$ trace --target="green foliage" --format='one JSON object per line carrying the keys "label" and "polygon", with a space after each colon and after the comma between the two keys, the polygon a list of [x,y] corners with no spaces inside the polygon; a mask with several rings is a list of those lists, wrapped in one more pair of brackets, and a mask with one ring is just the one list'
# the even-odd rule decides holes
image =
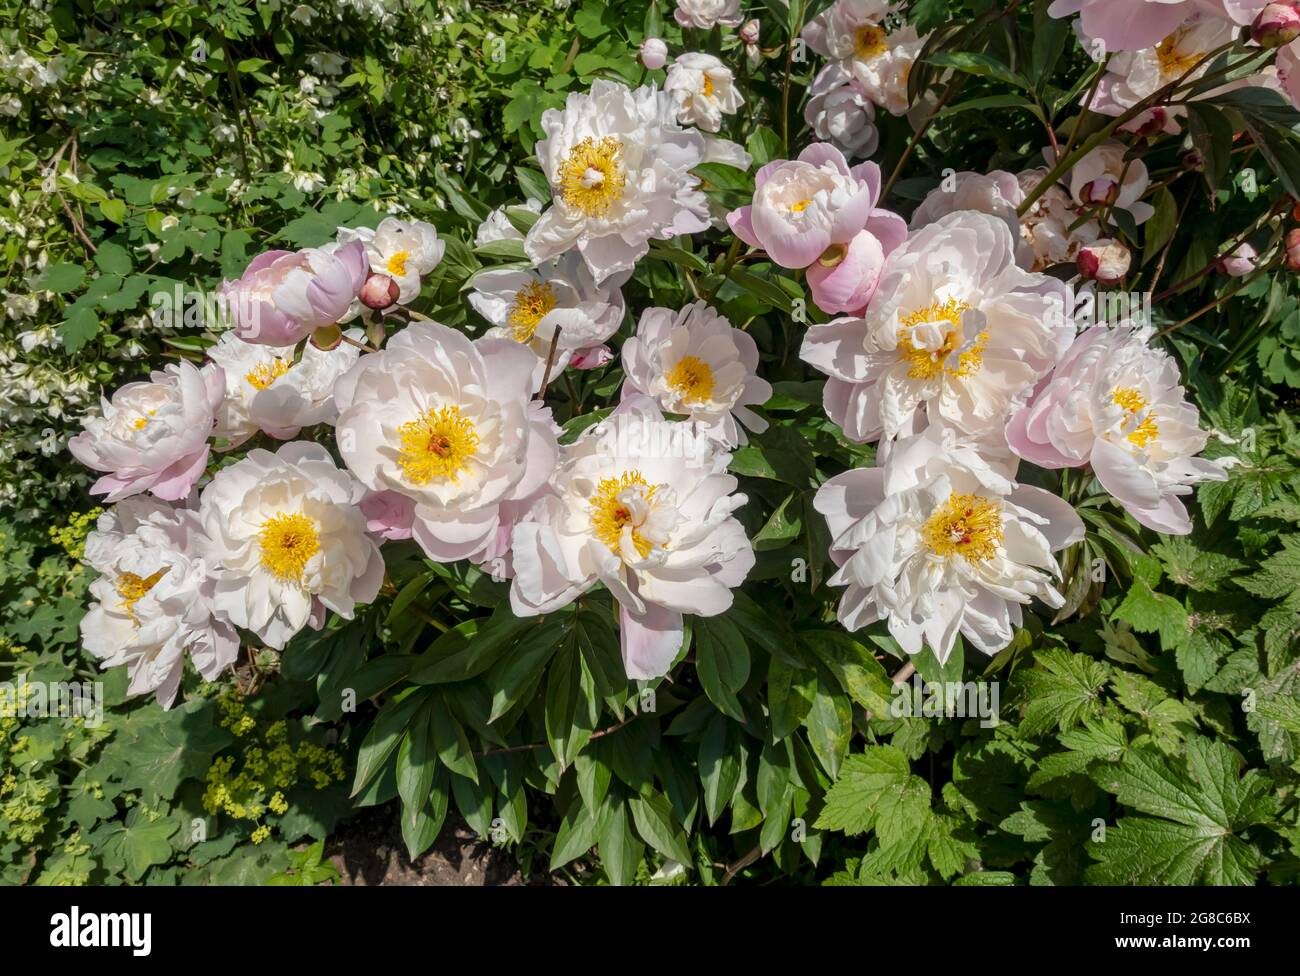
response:
{"label": "green foliage", "polygon": [[[1294,416],[1300,379],[1300,318],[1293,280],[1267,270],[1244,284],[1205,273],[1214,245],[1254,226],[1262,246],[1279,231],[1274,205],[1295,187],[1296,116],[1267,94],[1225,94],[1189,104],[1187,135],[1204,160],[1203,173],[1183,167],[1178,139],[1144,145],[1157,215],[1140,229],[1111,213],[1107,230],[1139,254],[1130,288],[1174,291],[1155,307],[1155,320],[1214,436],[1207,453],[1238,457],[1228,481],[1199,487],[1191,536],[1161,539],[1120,513],[1087,475],[1068,486],[1089,535],[1063,557],[1065,609],[1029,608],[1012,645],[991,660],[959,647],[943,665],[927,653],[913,662],[927,682],[982,682],[1002,693],[997,724],[895,708],[910,690],[904,654],[880,623],[849,635],[836,623],[826,525],[811,503],[817,485],[874,457],[823,417],[822,384],[795,356],[812,310],[800,276],[701,236],[656,243],[625,289],[629,310],[705,298],[755,338],[776,394],[763,409],[771,427],[735,454],[732,469],[749,501],[739,512],[759,559],[726,615],[695,621],[669,679],[628,681],[619,656],[614,601],[601,590],[539,620],[511,616],[504,585],[472,567],[434,565],[412,544],[389,546],[384,594],[354,620],[298,636],[281,655],[251,650],[249,666],[209,687],[189,675],[175,710],[127,698],[122,669],[105,673],[105,721],[0,719],[0,883],[323,883],[336,879],[320,843],[355,808],[391,804],[410,855],[429,850],[452,817],[517,857],[523,871],[552,870],[585,883],[1074,884],[1295,882],[1300,856],[1300,437]],[[5,680],[65,681],[92,677],[77,634],[88,580],[75,560],[85,520],[38,530],[56,510],[86,509],[86,477],[61,451],[96,396],[167,355],[199,355],[211,336],[144,317],[157,295],[234,276],[263,248],[312,246],[394,209],[433,221],[449,246],[417,309],[455,326],[477,326],[462,297],[475,271],[520,261],[517,241],[473,248],[474,229],[493,207],[547,195],[531,154],[542,112],[598,78],[663,80],[632,57],[647,32],[681,43],[666,2],[539,5],[406,3],[380,19],[345,4],[323,7],[310,27],[271,4],[54,0],[45,12],[0,0],[0,42],[64,66],[63,83],[17,93],[23,111],[0,124],[0,160],[14,193],[0,203],[6,273],[3,365],[21,364],[38,394],[19,404],[5,398],[0,480],[13,515],[0,524],[0,664]],[[1072,130],[1089,62],[1065,22],[1047,18],[1042,0],[997,18],[988,3],[916,0],[912,19],[943,33],[911,78],[918,89],[950,70],[960,87],[909,156],[887,205],[904,210],[953,169],[1037,166],[1044,139]],[[790,111],[783,109],[784,47],[812,6],[768,4],[743,112],[727,132],[762,162],[792,154],[810,139],[801,112],[813,65],[792,62]],[[569,438],[600,418],[623,380],[618,360],[553,392],[555,414]],[[714,204],[746,203],[753,175],[711,163],[699,171]],[[913,130],[881,111],[883,173],[902,161]],[[706,41],[739,64],[734,37]],[[513,205],[506,217],[525,229],[535,214]],[[1056,489],[1057,474],[1030,470],[1025,478]]]}

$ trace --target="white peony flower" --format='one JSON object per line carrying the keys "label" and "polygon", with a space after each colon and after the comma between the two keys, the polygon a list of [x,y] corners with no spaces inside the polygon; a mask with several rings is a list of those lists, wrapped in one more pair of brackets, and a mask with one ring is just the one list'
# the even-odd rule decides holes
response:
{"label": "white peony flower", "polygon": [[100,517],[96,529],[87,536],[84,561],[101,575],[90,587],[94,601],[80,623],[83,645],[106,668],[125,663],[129,671],[129,694],[153,693],[164,708],[171,706],[179,690],[187,651],[203,678],[214,680],[238,658],[240,644],[233,626],[212,613],[213,586],[203,560],[204,534],[197,513],[141,495],[126,499]]}
{"label": "white peony flower", "polygon": [[848,587],[837,609],[840,621],[851,632],[883,618],[903,650],[915,655],[928,645],[940,662],[947,661],[959,632],[976,648],[992,656],[1009,644],[1022,621],[1022,607],[1036,597],[1055,609],[1065,602],[1053,583],[1061,574],[1052,553],[1084,538],[1082,521],[1062,499],[1041,489],[1017,485],[970,450],[945,450],[943,430],[934,427],[894,446],[884,467],[854,469],[828,480],[818,491],[813,505],[828,519],[832,558],[839,568],[830,583]]}
{"label": "white peony flower", "polygon": [[552,188],[553,203],[526,235],[525,251],[536,264],[577,246],[598,284],[617,272],[630,271],[649,248],[648,241],[699,232],[709,227],[708,202],[690,170],[704,160],[705,148],[701,134],[676,123],[674,102],[668,94],[647,86],[633,90],[614,82],[597,80],[589,93],[570,93],[563,111],[547,109],[541,121],[547,137],[537,143],[538,158]]}
{"label": "white peony flower", "polygon": [[710,30],[719,25],[735,27],[741,23],[740,0],[677,0],[677,8],[674,14],[677,23],[684,27]]}
{"label": "white peony flower", "polygon": [[[919,36],[912,25],[905,25],[892,32],[886,28],[885,19],[900,4],[883,0],[838,0],[806,25],[801,36],[813,50],[828,57],[832,61],[822,72],[846,73],[855,80],[866,97],[895,116],[905,115],[909,109],[908,80],[911,68],[928,37]],[[831,85],[819,77],[813,88]]]}
{"label": "white peony flower", "polygon": [[131,382],[119,388],[110,400],[101,400],[102,416],[87,420],[85,430],[71,439],[68,446],[74,457],[91,468],[106,473],[89,489],[111,503],[146,490],[163,499],[174,501],[187,497],[196,480],[204,473],[209,454],[208,439],[224,395],[225,379],[220,367],[206,366],[201,370],[185,360],[152,373],[149,381]]}
{"label": "white peony flower", "polygon": [[367,520],[358,507],[366,491],[347,471],[338,468],[323,446],[298,440],[284,445],[275,453],[255,448],[243,459],[218,471],[200,497],[200,516],[206,533],[209,570],[215,579],[214,607],[232,622],[257,634],[268,645],[279,650],[307,624],[320,628],[327,608],[350,620],[356,604],[372,602],[382,585],[385,567],[377,545],[367,533]]}
{"label": "white peony flower", "polygon": [[460,332],[434,322],[416,322],[391,339],[383,351],[366,356],[336,384],[335,397],[339,412],[336,437],[344,461],[369,490],[401,493],[415,502],[412,533],[430,558],[443,562],[486,558],[514,512],[503,507],[530,498],[545,485],[555,465],[557,446],[549,409],[531,399],[536,355],[512,340],[484,336],[474,342]]}
{"label": "white peony flower", "polygon": [[1007,428],[1007,439],[1015,453],[1044,468],[1090,466],[1102,486],[1143,525],[1165,533],[1186,534],[1192,530],[1191,520],[1179,497],[1191,494],[1193,484],[1208,480],[1226,480],[1228,463],[1195,457],[1207,445],[1208,433],[1200,429],[1198,409],[1185,398],[1176,361],[1165,352],[1147,345],[1148,328],[1096,326],[1082,331],[1050,378],[1029,404],[1015,414]]}
{"label": "white peony flower", "polygon": [[[217,415],[215,435],[229,441],[225,449],[237,447],[260,430],[280,440],[293,439],[303,427],[321,423],[332,423],[336,415],[332,394],[335,381],[357,361],[361,350],[345,342],[326,352],[309,343],[305,344],[300,361],[294,362],[295,346],[279,347],[245,342],[232,332],[226,332],[209,352],[210,359],[224,370],[226,385],[225,398]],[[355,329],[347,332],[350,337],[360,340],[365,333]]]}
{"label": "white peony flower", "polygon": [[494,326],[485,334],[521,343],[536,356],[533,390],[540,386],[553,339],[559,331],[551,377],[566,367],[576,352],[600,346],[618,330],[624,315],[624,301],[620,290],[628,273],[617,273],[598,285],[579,254],[568,252],[531,270],[499,269],[480,272],[473,280],[473,289],[467,297],[471,306]]}
{"label": "white peony flower", "polygon": [[769,424],[748,407],[765,403],[773,394],[770,384],[756,375],[760,356],[753,338],[732,326],[728,320],[703,302],[696,302],[677,312],[664,308],[648,308],[642,313],[636,335],[625,342],[621,351],[626,378],[623,395],[642,394],[653,398],[666,412],[683,415],[729,449],[745,444],[748,438],[737,422],[760,434]]}
{"label": "white peony flower", "polygon": [[810,96],[805,108],[805,119],[818,139],[829,142],[850,158],[867,158],[875,152],[879,143],[879,132],[875,125],[875,106],[842,63],[836,62],[829,65],[818,74],[810,91]]}
{"label": "white peony flower", "polygon": [[1017,209],[1024,198],[1024,193],[1016,176],[1006,171],[995,170],[987,174],[972,172],[957,172],[946,176],[936,188],[929,192],[913,213],[908,226],[914,231],[956,211],[972,210],[998,217],[1004,221],[1014,236],[1019,236],[1020,224]]}
{"label": "white peony flower", "polygon": [[[1191,83],[1209,71],[1209,59],[1197,67],[1208,54],[1234,39],[1240,28],[1226,19],[1195,13],[1155,46],[1133,51],[1120,51],[1111,56],[1091,104],[1087,106],[1088,94],[1083,95],[1082,103],[1093,111],[1112,116],[1121,115],[1162,88],[1175,82]],[[1161,131],[1176,134],[1179,130],[1177,119],[1187,114],[1182,106],[1157,106],[1142,113],[1121,127],[1122,131]]]}
{"label": "white peony flower", "polygon": [[386,216],[376,228],[338,228],[338,244],[345,244],[352,240],[361,240],[364,244],[371,272],[390,276],[399,286],[398,304],[408,304],[419,296],[422,279],[436,268],[444,255],[446,243],[440,240],[433,225],[421,220],[405,221]]}
{"label": "white peony flower", "polygon": [[802,358],[829,376],[824,395],[827,412],[851,440],[891,439],[908,430],[917,409],[923,406],[930,422],[975,434],[1003,423],[1011,411],[1053,365],[1073,336],[1066,319],[1066,286],[1057,279],[1021,270],[1015,263],[1015,242],[1004,220],[974,211],[957,211],[917,231],[889,257],[874,299],[861,318],[843,318],[809,328],[801,352]]}
{"label": "white peony flower", "polygon": [[685,125],[692,125],[709,132],[719,132],[723,115],[736,113],[745,100],[734,82],[734,74],[721,60],[710,54],[692,52],[679,56],[668,70],[663,90],[671,95],[677,108],[677,120]]}
{"label": "white peony flower", "polygon": [[[725,612],[733,601],[731,590],[740,584],[754,563],[753,550],[741,524],[731,515],[747,498],[735,493],[736,478],[726,473],[729,453],[664,449],[694,443],[689,424],[667,424],[649,401],[642,400],[583,433],[574,444],[562,448],[560,462],[551,481],[551,489],[513,529],[512,548],[515,575],[511,587],[511,607],[519,617],[552,612],[601,582],[607,586],[620,606],[622,656],[629,679],[651,679],[667,674],[683,640],[683,613],[712,616]],[[665,431],[665,438],[620,438],[608,436],[617,423],[641,421]]]}

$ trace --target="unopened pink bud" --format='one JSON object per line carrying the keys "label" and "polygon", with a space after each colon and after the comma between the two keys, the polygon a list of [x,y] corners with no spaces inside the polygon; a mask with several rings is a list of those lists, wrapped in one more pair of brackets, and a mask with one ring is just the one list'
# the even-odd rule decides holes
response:
{"label": "unopened pink bud", "polygon": [[751,19],[742,26],[739,32],[739,36],[742,42],[748,45],[757,44],[759,40],[761,29],[758,19]]}
{"label": "unopened pink bud", "polygon": [[1266,5],[1257,16],[1251,28],[1251,38],[1263,48],[1275,48],[1285,46],[1300,37],[1300,12],[1293,3],[1283,2],[1274,2]]}
{"label": "unopened pink bud", "polygon": [[640,61],[647,70],[657,70],[663,67],[667,60],[668,49],[665,43],[662,39],[652,37],[644,40],[640,46]]}
{"label": "unopened pink bud", "polygon": [[362,287],[359,297],[362,303],[369,308],[376,310],[383,310],[395,304],[400,293],[399,285],[392,277],[381,273],[374,273],[367,278]]}
{"label": "unopened pink bud", "polygon": [[1231,252],[1218,260],[1218,270],[1222,273],[1231,277],[1243,277],[1255,269],[1257,263],[1258,253],[1252,245],[1243,242]]}

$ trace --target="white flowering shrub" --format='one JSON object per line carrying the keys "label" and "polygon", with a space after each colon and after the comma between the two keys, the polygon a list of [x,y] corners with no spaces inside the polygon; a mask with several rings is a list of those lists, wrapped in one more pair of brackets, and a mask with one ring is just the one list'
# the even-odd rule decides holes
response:
{"label": "white flowering shrub", "polygon": [[[206,817],[253,846],[324,837],[351,808],[391,805],[412,859],[432,847],[453,816],[524,862],[584,881],[722,884],[784,876],[806,883],[1246,884],[1286,878],[1300,852],[1300,436],[1295,423],[1300,93],[1292,89],[1291,43],[1300,45],[1300,11],[1248,1],[585,3],[526,15],[450,5],[350,3],[328,9],[234,5],[195,22],[177,3],[159,16],[184,28],[202,56],[83,130],[40,83],[92,58],[51,54],[33,67],[18,58],[24,98],[70,132],[40,170],[63,241],[58,262],[24,252],[37,305],[56,295],[57,316],[22,334],[14,377],[31,357],[68,355],[97,405],[67,400],[80,428],[44,495],[82,491],[106,507],[84,548],[80,651],[154,701],[133,708],[164,724],[176,708],[203,715],[193,773],[206,769]],[[161,150],[152,184],[121,157],[131,140],[156,136],[185,85],[215,99],[204,136]],[[430,90],[434,64],[397,42],[371,41],[398,23],[449,48],[480,44],[483,60]],[[135,815],[89,835],[84,876],[115,878],[97,844],[113,830],[154,830]],[[204,856],[180,845],[127,878],[168,881]],[[279,723],[240,757],[244,710],[262,705]],[[316,52],[313,28],[326,20],[366,54]],[[151,825],[178,817],[182,800],[149,794]],[[44,651],[52,660],[75,654],[70,623]],[[124,333],[116,325],[149,297],[154,316]],[[286,105],[285,73],[317,58]],[[47,47],[71,30],[55,4]],[[265,773],[264,750],[278,755],[285,783]]]}

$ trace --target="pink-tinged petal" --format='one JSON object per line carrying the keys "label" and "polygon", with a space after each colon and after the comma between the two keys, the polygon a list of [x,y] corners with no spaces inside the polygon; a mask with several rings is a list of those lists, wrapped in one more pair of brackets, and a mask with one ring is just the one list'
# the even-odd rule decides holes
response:
{"label": "pink-tinged petal", "polygon": [[411,538],[415,512],[415,503],[411,498],[394,491],[381,491],[368,494],[359,504],[359,508],[367,520],[367,530],[387,540],[399,540]]}
{"label": "pink-tinged petal", "polygon": [[880,199],[881,181],[881,174],[879,166],[875,163],[870,161],[865,161],[851,168],[850,173],[854,179],[866,184],[871,206],[874,208]]}
{"label": "pink-tinged petal", "polygon": [[269,267],[281,258],[291,256],[293,252],[282,250],[270,250],[260,254],[252,260],[246,268],[240,280],[245,281],[249,280],[251,276],[264,269]]}
{"label": "pink-tinged petal", "polygon": [[437,562],[451,562],[475,556],[489,544],[499,525],[498,507],[494,505],[473,511],[446,512],[428,507],[417,506],[411,534],[429,557]]}
{"label": "pink-tinged petal", "polygon": [[1009,495],[1011,502],[1045,519],[1047,524],[1035,526],[1047,539],[1053,551],[1058,551],[1083,539],[1086,528],[1074,508],[1058,495],[1033,486],[1019,485]]}
{"label": "pink-tinged petal", "polygon": [[761,248],[762,246],[755,233],[751,221],[752,207],[747,205],[728,213],[726,219],[733,232],[744,242],[752,247]]}
{"label": "pink-tinged petal", "polygon": [[753,231],[770,258],[780,266],[791,269],[804,268],[816,261],[832,242],[829,226],[819,224],[798,228],[782,216],[766,209],[756,209],[751,212]]}
{"label": "pink-tinged petal", "polygon": [[819,167],[829,163],[840,173],[846,176],[850,175],[850,170],[842,152],[829,143],[823,142],[809,144],[798,156],[798,160]]}
{"label": "pink-tinged petal", "polygon": [[1070,459],[1055,449],[1049,442],[1034,440],[1028,430],[1029,421],[1033,413],[1033,409],[1027,406],[1016,412],[1006,427],[1006,438],[1013,452],[1022,458],[1041,467],[1052,469],[1079,466],[1084,462]]}
{"label": "pink-tinged petal", "polygon": [[1135,51],[1156,46],[1182,24],[1189,12],[1187,3],[1139,2],[1128,0],[1117,1],[1106,3],[1085,3],[1081,9],[1081,24],[1083,32],[1088,38],[1100,38],[1111,51]]}
{"label": "pink-tinged petal", "polygon": [[167,501],[180,501],[186,498],[194,484],[205,471],[210,449],[205,444],[203,448],[191,455],[179,459],[158,474],[149,489],[152,494]]}
{"label": "pink-tinged petal", "polygon": [[1160,495],[1153,476],[1141,467],[1127,451],[1099,437],[1094,443],[1090,458],[1094,471],[1103,487],[1128,510],[1136,515],[1138,510],[1155,508],[1160,502]]}
{"label": "pink-tinged petal", "polygon": [[613,353],[608,345],[600,344],[579,349],[574,352],[569,364],[573,368],[580,370],[588,370],[598,368],[610,362],[613,358]]}
{"label": "pink-tinged petal", "polygon": [[884,263],[884,255],[879,241],[869,232],[863,231],[853,238],[842,261],[833,268],[826,268],[819,262],[812,263],[807,270],[807,277],[815,304],[830,315],[839,312],[854,313],[865,309],[875,291]]}
{"label": "pink-tinged petal", "polygon": [[879,240],[884,254],[888,255],[906,240],[908,233],[907,222],[900,216],[890,211],[877,209],[872,211],[863,228]]}
{"label": "pink-tinged petal", "polygon": [[630,680],[651,680],[666,675],[681,648],[683,638],[683,618],[681,614],[655,605],[647,605],[644,614],[636,615],[620,604],[620,639],[625,671]]}
{"label": "pink-tinged petal", "polygon": [[761,167],[757,172],[755,178],[755,194],[764,185],[774,172],[790,161],[781,159],[783,160],[773,160]]}
{"label": "pink-tinged petal", "polygon": [[1168,495],[1161,498],[1158,504],[1149,508],[1129,510],[1140,524],[1159,532],[1174,535],[1186,535],[1192,531],[1192,523],[1185,506],[1178,498],[1172,495]]}

